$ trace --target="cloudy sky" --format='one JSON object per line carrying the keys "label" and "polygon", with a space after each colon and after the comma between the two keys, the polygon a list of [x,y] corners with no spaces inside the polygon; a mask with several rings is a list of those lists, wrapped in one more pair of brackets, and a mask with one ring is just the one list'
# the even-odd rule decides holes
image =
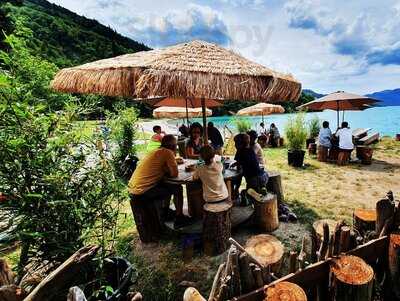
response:
{"label": "cloudy sky", "polygon": [[102,23],[110,26],[122,34],[144,43],[153,48],[161,47],[195,39],[201,39],[216,43],[233,50],[250,59],[282,72],[291,73],[302,82],[304,88],[309,88],[322,93],[327,93],[339,90],[365,94],[371,92],[400,87],[400,0],[365,0],[361,1],[349,0],[208,0],[192,0],[188,1],[178,0],[158,1],[150,0],[52,0],[51,1],[87,17],[96,19]]}

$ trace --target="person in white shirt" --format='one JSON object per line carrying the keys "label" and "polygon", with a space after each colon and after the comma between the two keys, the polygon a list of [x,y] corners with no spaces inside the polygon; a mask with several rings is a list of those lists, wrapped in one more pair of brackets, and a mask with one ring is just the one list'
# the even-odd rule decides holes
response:
{"label": "person in white shirt", "polygon": [[332,134],[332,133],[329,127],[329,123],[328,121],[324,121],[322,125],[322,127],[319,132],[318,141],[318,143],[319,145],[330,149],[332,146],[331,140]]}
{"label": "person in white shirt", "polygon": [[224,181],[223,172],[223,167],[220,156],[215,155],[215,150],[209,145],[204,145],[200,150],[200,156],[204,161],[204,165],[197,166],[194,172],[193,176],[193,180],[200,179],[202,183],[203,193],[203,197],[206,202],[218,202],[228,200],[229,196],[228,190]]}
{"label": "person in white shirt", "polygon": [[339,147],[341,151],[345,151],[350,152],[354,149],[353,139],[352,132],[349,127],[347,122],[342,122],[341,128],[337,130],[335,136],[339,138]]}
{"label": "person in white shirt", "polygon": [[254,151],[256,155],[260,167],[264,168],[265,163],[264,156],[262,148],[259,143],[256,142],[257,138],[258,138],[257,135],[256,131],[252,130],[251,130],[246,133],[249,135],[250,139],[250,149],[251,147]]}

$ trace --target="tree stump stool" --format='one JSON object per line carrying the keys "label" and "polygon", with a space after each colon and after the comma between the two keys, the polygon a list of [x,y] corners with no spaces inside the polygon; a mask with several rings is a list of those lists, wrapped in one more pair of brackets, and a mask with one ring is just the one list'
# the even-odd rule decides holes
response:
{"label": "tree stump stool", "polygon": [[279,228],[278,210],[277,197],[275,194],[268,193],[265,197],[264,195],[261,200],[254,200],[254,207],[255,208],[254,215],[254,222],[257,227],[261,230],[268,232],[272,232]]}
{"label": "tree stump stool", "polygon": [[354,229],[358,231],[362,236],[368,232],[370,231],[374,231],[376,226],[375,227],[376,221],[376,210],[372,209],[366,209],[358,208],[354,210],[353,215],[353,225]]}
{"label": "tree stump stool", "polygon": [[389,262],[390,284],[391,290],[397,299],[400,299],[400,232],[396,231],[391,233],[389,239]]}
{"label": "tree stump stool", "polygon": [[373,269],[361,258],[354,256],[342,255],[339,259],[333,260],[330,270],[332,275],[332,300],[337,301],[345,301],[349,300],[360,301],[372,301],[372,296],[374,273]]}
{"label": "tree stump stool", "polygon": [[269,171],[268,174],[268,181],[266,186],[268,191],[276,195],[277,197],[278,202],[280,203],[284,201],[284,195],[282,185],[281,175],[279,172],[275,171]]}
{"label": "tree stump stool", "polygon": [[310,143],[308,147],[308,152],[310,156],[313,156],[317,154],[317,147],[316,143]]}
{"label": "tree stump stool", "polygon": [[338,158],[339,150],[337,147],[331,147],[329,151],[329,155],[328,158],[331,162],[332,161],[336,162]]}
{"label": "tree stump stool", "polygon": [[337,161],[337,165],[344,166],[342,165],[347,165],[349,161],[350,157],[350,152],[344,151],[339,151]]}
{"label": "tree stump stool", "polygon": [[161,222],[161,210],[162,200],[141,200],[131,199],[130,203],[136,226],[140,239],[143,243],[156,242],[159,240],[163,230],[163,226]]}
{"label": "tree stump stool", "polygon": [[328,153],[329,149],[326,147],[319,145],[318,148],[317,156],[317,160],[321,162],[327,162],[328,157]]}
{"label": "tree stump stool", "polygon": [[202,183],[200,182],[194,182],[192,183],[188,183],[186,186],[187,190],[188,206],[188,212],[190,216],[196,219],[202,219],[203,217],[203,207],[205,203],[203,196]]}
{"label": "tree stump stool", "polygon": [[275,237],[271,235],[265,234],[261,234],[252,237],[247,240],[245,247],[246,251],[252,256],[257,259],[259,263],[263,265],[263,268],[270,266],[270,270],[275,273],[279,272],[284,252],[284,248],[281,242]]}
{"label": "tree stump stool", "polygon": [[356,147],[356,156],[360,161],[361,159],[361,163],[365,165],[370,165],[372,162],[373,149],[370,147],[361,145]]}
{"label": "tree stump stool", "polygon": [[225,202],[221,202],[217,203],[206,203],[204,206],[203,233],[203,241],[205,253],[210,256],[215,255],[221,254],[227,249],[229,244],[228,240],[231,235],[231,212],[232,204]]}
{"label": "tree stump stool", "polygon": [[301,287],[296,284],[285,281],[282,281],[268,287],[265,291],[265,301],[307,301],[307,297],[304,291]]}

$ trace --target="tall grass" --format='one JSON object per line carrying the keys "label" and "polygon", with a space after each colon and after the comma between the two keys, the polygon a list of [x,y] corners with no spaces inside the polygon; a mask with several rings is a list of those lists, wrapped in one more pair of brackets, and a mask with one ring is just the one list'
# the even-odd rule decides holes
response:
{"label": "tall grass", "polygon": [[320,125],[320,121],[318,117],[316,116],[315,116],[309,121],[308,125],[309,135],[310,138],[315,138],[319,135]]}
{"label": "tall grass", "polygon": [[244,118],[237,118],[239,117],[232,119],[232,122],[235,126],[237,130],[237,132],[241,133],[245,133],[251,129],[251,123],[248,119]]}
{"label": "tall grass", "polygon": [[304,148],[308,133],[305,121],[305,117],[304,113],[298,113],[293,117],[289,118],[285,126],[285,132],[288,144],[288,148],[292,150],[301,150]]}

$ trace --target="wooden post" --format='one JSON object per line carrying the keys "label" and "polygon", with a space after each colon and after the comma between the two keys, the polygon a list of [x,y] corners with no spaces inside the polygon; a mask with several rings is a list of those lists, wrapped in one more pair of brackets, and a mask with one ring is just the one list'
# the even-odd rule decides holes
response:
{"label": "wooden post", "polygon": [[332,300],[337,301],[345,301],[349,300],[360,301],[372,301],[372,294],[374,274],[372,267],[365,263],[365,261],[358,257],[349,255],[343,255],[338,259],[334,260],[331,266],[332,280]]}
{"label": "wooden post", "polygon": [[330,236],[329,231],[329,227],[327,223],[323,223],[323,235],[322,239],[318,253],[317,259],[318,261],[325,260],[326,255],[328,250],[329,244],[329,240]]}
{"label": "wooden post", "polygon": [[278,172],[274,171],[270,171],[269,173],[268,171],[268,175],[267,190],[268,191],[276,195],[277,197],[278,202],[280,203],[284,201],[284,194],[282,186],[281,174]]}
{"label": "wooden post", "polygon": [[215,255],[223,253],[227,249],[228,245],[228,240],[231,234],[231,223],[230,214],[232,205],[227,202],[223,202],[219,203],[206,203],[204,206],[203,235],[204,250],[207,255]]}
{"label": "wooden post", "polygon": [[278,210],[277,197],[273,194],[269,193],[259,201],[255,199],[254,206],[255,210],[254,215],[254,221],[257,226],[263,231],[268,232],[273,232],[279,227]]}
{"label": "wooden post", "polygon": [[297,270],[297,252],[295,251],[290,251],[289,256],[289,273],[295,273]]}
{"label": "wooden post", "polygon": [[239,296],[241,293],[241,285],[239,269],[239,254],[236,247],[235,246],[231,246],[232,250],[232,252],[230,252],[231,271],[232,286],[233,296]]}
{"label": "wooden post", "polygon": [[260,262],[263,269],[270,265],[271,272],[278,273],[280,268],[282,259],[284,252],[284,248],[281,242],[275,237],[271,235],[265,234],[259,234],[261,235],[252,236],[246,243],[245,250]]}
{"label": "wooden post", "polygon": [[255,280],[256,286],[258,288],[263,286],[264,284],[262,273],[262,269],[254,264],[250,264],[251,268],[252,268],[253,276]]}
{"label": "wooden post", "polygon": [[346,226],[342,226],[344,227],[341,227],[340,237],[339,252],[339,253],[343,253],[348,251],[350,247],[350,231],[351,231],[350,227]]}
{"label": "wooden post", "polygon": [[282,281],[270,286],[266,290],[266,296],[265,301],[307,301],[307,297],[304,291],[301,287],[296,284],[290,282]]}
{"label": "wooden post", "polygon": [[207,119],[206,108],[205,103],[205,99],[203,96],[201,99],[202,110],[203,126],[203,130],[204,138],[203,136],[204,142],[203,140],[204,145],[208,145],[208,136]]}
{"label": "wooden post", "polygon": [[220,264],[216,274],[214,278],[212,286],[208,300],[209,301],[214,301],[215,295],[216,295],[217,287],[220,281],[221,275],[225,265],[224,264]]}
{"label": "wooden post", "polygon": [[324,230],[323,227],[324,223],[328,224],[329,228],[329,235],[332,234],[333,231],[338,223],[336,220],[328,219],[320,219],[322,220],[318,220],[313,223],[313,227],[315,230],[317,236],[318,248],[322,240],[324,234]]}
{"label": "wooden post", "polygon": [[250,266],[250,262],[249,257],[246,253],[242,253],[239,257],[240,276],[241,280],[242,289],[242,293],[247,293],[251,291],[256,288],[255,285],[255,280],[252,273]]}
{"label": "wooden post", "polygon": [[387,220],[388,220],[394,217],[394,211],[395,207],[393,203],[388,199],[382,199],[376,203],[376,233],[378,236],[381,232]]}
{"label": "wooden post", "polygon": [[388,259],[389,266],[390,280],[392,292],[398,300],[400,297],[400,232],[397,231],[390,234],[389,239],[389,261]]}
{"label": "wooden post", "polygon": [[359,234],[363,235],[367,232],[370,231],[374,231],[376,227],[376,210],[374,209],[365,209],[359,208],[354,210],[353,215],[353,223],[354,229],[358,231]]}

